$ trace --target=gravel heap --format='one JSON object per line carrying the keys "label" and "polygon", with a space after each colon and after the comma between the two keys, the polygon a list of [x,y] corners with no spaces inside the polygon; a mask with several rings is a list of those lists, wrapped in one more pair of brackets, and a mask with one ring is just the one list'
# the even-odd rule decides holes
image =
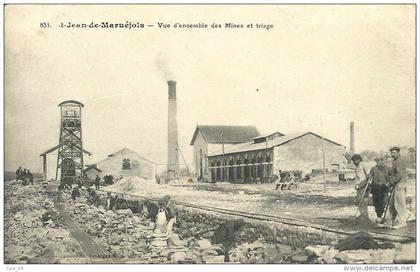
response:
{"label": "gravel heap", "polygon": [[19,183],[15,181],[7,181],[5,191],[6,202],[5,211],[5,263],[17,263],[21,264],[30,263],[71,263],[83,258],[79,245],[71,236],[69,231],[61,224],[62,221],[59,213],[56,209],[48,194],[48,183],[23,186]]}

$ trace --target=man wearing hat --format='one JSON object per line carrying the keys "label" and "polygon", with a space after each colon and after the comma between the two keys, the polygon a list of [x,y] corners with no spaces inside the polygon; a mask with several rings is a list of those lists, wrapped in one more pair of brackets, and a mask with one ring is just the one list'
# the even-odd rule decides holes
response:
{"label": "man wearing hat", "polygon": [[400,153],[400,147],[393,147],[390,149],[392,160],[392,167],[390,173],[390,180],[391,184],[394,188],[394,192],[392,196],[390,208],[390,213],[392,221],[392,227],[395,229],[399,229],[406,226],[406,193],[407,189],[406,182],[406,168],[404,163],[401,158]]}
{"label": "man wearing hat", "polygon": [[22,177],[23,171],[21,166],[20,165],[16,172],[16,179],[17,181],[22,180]]}
{"label": "man wearing hat", "polygon": [[369,219],[368,216],[368,203],[369,189],[365,190],[368,180],[368,171],[366,167],[362,161],[362,158],[360,154],[354,154],[351,158],[355,167],[355,188],[357,192],[358,207],[360,214],[359,219],[367,223]]}
{"label": "man wearing hat", "polygon": [[376,223],[382,223],[382,217],[384,212],[386,195],[387,195],[389,182],[390,178],[389,176],[390,172],[389,168],[385,165],[385,161],[383,157],[375,157],[376,166],[372,167],[369,175],[372,179],[371,191],[373,198],[373,202],[375,210],[377,217]]}
{"label": "man wearing hat", "polygon": [[162,233],[164,233],[171,234],[172,232],[173,225],[176,223],[176,219],[173,206],[171,204],[170,196],[166,195],[162,200],[161,198],[158,202],[159,208],[158,214],[156,216],[156,223],[155,230],[157,229]]}

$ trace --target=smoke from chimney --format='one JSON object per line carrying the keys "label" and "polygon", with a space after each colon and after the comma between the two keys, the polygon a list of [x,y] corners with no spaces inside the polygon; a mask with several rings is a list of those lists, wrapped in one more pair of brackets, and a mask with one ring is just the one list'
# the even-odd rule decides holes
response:
{"label": "smoke from chimney", "polygon": [[169,80],[171,81],[167,81],[168,85],[168,156],[167,165],[168,163],[167,170],[168,178],[174,178],[178,176],[179,170],[178,142],[177,121],[177,116],[176,93],[176,81]]}

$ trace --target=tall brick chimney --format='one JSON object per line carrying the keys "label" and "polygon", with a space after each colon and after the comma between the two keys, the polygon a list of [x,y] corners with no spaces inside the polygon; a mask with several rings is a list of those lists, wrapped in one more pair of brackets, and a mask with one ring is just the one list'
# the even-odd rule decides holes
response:
{"label": "tall brick chimney", "polygon": [[351,155],[353,155],[355,152],[354,134],[354,121],[351,121],[350,124],[350,150],[349,150]]}
{"label": "tall brick chimney", "polygon": [[176,90],[176,81],[171,80],[167,82],[168,84],[168,149],[167,172],[168,178],[174,178],[178,176],[179,172],[179,166],[178,143],[177,120]]}

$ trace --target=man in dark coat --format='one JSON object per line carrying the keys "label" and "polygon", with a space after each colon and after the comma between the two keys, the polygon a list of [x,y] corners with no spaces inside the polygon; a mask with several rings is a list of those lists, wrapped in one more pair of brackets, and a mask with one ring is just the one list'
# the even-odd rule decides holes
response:
{"label": "man in dark coat", "polygon": [[28,182],[32,185],[33,185],[33,181],[34,181],[33,175],[29,169],[27,172],[27,176]]}
{"label": "man in dark coat", "polygon": [[28,183],[27,169],[25,168],[22,173],[22,178],[23,184],[25,187]]}
{"label": "man in dark coat", "polygon": [[373,197],[373,202],[375,210],[377,216],[376,223],[381,223],[386,201],[386,196],[388,191],[389,181],[389,176],[390,172],[388,167],[385,164],[384,158],[379,157],[375,159],[376,162],[376,166],[372,167],[370,171],[369,177],[372,178],[371,193]]}
{"label": "man in dark coat", "polygon": [[74,187],[72,191],[71,197],[72,197],[73,202],[75,201],[77,197],[80,197],[80,193],[78,185],[77,187]]}
{"label": "man in dark coat", "polygon": [[99,204],[100,199],[96,192],[93,190],[89,188],[88,191],[89,194],[88,199],[87,198],[89,204],[94,204],[92,205],[98,206]]}
{"label": "man in dark coat", "polygon": [[147,209],[147,218],[150,218],[151,222],[156,222],[156,217],[159,211],[159,206],[155,203],[151,201],[147,200],[144,203],[144,205]]}
{"label": "man in dark coat", "polygon": [[95,188],[98,189],[99,189],[100,181],[100,179],[98,175],[96,175],[95,182]]}
{"label": "man in dark coat", "polygon": [[16,172],[16,179],[17,181],[22,180],[22,177],[23,171],[21,167],[19,167]]}
{"label": "man in dark coat", "polygon": [[237,219],[235,220],[229,220],[224,223],[225,224],[220,225],[218,229],[215,232],[211,240],[212,245],[213,244],[223,244],[225,253],[225,262],[229,262],[229,251],[231,247],[234,240],[234,237],[235,231],[239,230],[244,224],[245,226],[245,221],[242,219]]}

